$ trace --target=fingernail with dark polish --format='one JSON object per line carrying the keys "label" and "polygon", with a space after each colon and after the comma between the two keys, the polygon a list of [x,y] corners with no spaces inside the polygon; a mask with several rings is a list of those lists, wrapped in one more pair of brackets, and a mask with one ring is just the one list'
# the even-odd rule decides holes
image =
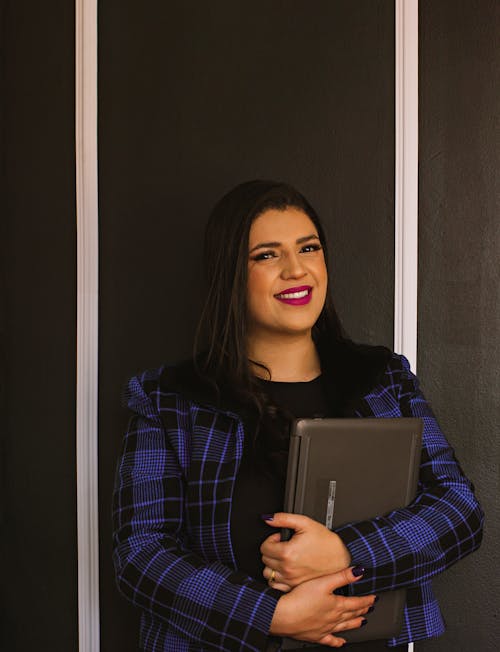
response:
{"label": "fingernail with dark polish", "polygon": [[353,568],[352,569],[352,573],[355,577],[359,577],[365,573],[365,569],[363,566],[359,565],[358,565]]}
{"label": "fingernail with dark polish", "polygon": [[261,517],[263,520],[268,521],[272,521],[274,518],[274,513],[270,513],[272,514],[262,514]]}
{"label": "fingernail with dark polish", "polygon": [[372,604],[371,608],[370,606],[367,612],[367,614],[374,613],[372,612],[376,609],[375,608]]}
{"label": "fingernail with dark polish", "polygon": [[363,619],[361,623],[360,627],[362,627],[366,625],[367,625],[368,621],[367,619]]}

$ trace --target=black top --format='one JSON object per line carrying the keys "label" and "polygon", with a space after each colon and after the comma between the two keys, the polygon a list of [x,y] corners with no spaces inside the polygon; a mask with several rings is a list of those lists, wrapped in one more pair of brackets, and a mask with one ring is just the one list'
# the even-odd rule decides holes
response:
{"label": "black top", "polygon": [[[271,534],[278,530],[265,524],[259,515],[283,511],[285,483],[285,476],[289,439],[289,434],[281,440],[281,459],[276,456],[276,451],[267,450],[268,455],[274,455],[272,464],[277,466],[275,475],[268,473],[261,466],[256,467],[246,446],[240,469],[236,479],[232,502],[231,521],[231,532],[233,548],[238,569],[246,573],[259,581],[264,581],[262,574],[263,568],[261,560],[260,545]],[[262,389],[270,398],[272,402],[296,418],[336,416],[336,408],[332,403],[331,394],[327,399],[321,375],[314,380],[307,382],[275,382],[260,380]],[[262,447],[266,455],[266,433],[262,432],[259,436],[264,438]]]}

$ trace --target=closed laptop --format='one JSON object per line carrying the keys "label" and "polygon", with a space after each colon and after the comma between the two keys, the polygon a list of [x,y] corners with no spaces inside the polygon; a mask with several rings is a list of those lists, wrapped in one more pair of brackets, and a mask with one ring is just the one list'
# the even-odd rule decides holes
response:
{"label": "closed laptop", "polygon": [[[422,431],[422,420],[415,418],[354,418],[350,419],[297,419],[292,426],[285,498],[285,511],[306,515],[324,524],[330,529],[335,529],[344,524],[373,518],[408,505],[415,497],[418,480]],[[397,635],[401,628],[406,593],[405,588],[379,593],[379,600],[365,627],[338,634],[350,642],[390,638]],[[311,646],[311,644],[284,638],[283,649],[292,649]],[[281,538],[287,539],[294,533],[284,530]]]}

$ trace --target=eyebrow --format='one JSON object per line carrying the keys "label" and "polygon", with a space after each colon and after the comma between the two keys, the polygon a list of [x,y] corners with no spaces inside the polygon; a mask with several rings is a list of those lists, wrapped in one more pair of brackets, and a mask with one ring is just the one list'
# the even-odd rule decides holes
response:
{"label": "eyebrow", "polygon": [[[272,242],[260,243],[252,248],[249,252],[249,254],[260,248],[271,248],[280,247],[283,243],[276,241]],[[301,237],[296,240],[296,244],[301,244],[307,241],[314,240],[320,240],[319,236],[315,234],[310,235]]]}

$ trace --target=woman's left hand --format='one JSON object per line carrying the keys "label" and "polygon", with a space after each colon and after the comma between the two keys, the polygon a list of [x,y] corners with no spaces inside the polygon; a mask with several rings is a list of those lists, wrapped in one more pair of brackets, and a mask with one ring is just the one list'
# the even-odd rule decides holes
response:
{"label": "woman's left hand", "polygon": [[306,581],[342,570],[351,565],[351,555],[341,539],[336,533],[329,530],[322,524],[306,516],[288,513],[274,513],[272,520],[265,519],[268,525],[278,528],[288,528],[294,530],[294,536],[288,541],[281,542],[279,532],[271,535],[261,544],[262,561],[265,566],[263,574],[272,588],[285,592]]}

